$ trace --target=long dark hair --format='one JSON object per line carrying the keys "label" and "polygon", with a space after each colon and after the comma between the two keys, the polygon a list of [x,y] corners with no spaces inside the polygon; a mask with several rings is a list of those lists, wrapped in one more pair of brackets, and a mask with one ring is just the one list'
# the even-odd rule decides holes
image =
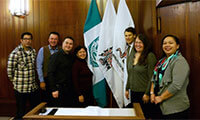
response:
{"label": "long dark hair", "polygon": [[[144,34],[139,34],[138,36],[137,34],[136,40],[138,37],[140,41],[141,40],[144,46],[144,48],[138,61],[138,64],[140,65],[144,64],[142,65],[145,65],[147,61],[146,60],[147,57],[150,51],[151,52],[152,51],[151,46],[151,44],[147,38]],[[136,52],[135,46],[134,44],[134,49]]]}
{"label": "long dark hair", "polygon": [[172,37],[176,43],[178,46],[179,44],[179,48],[177,50],[181,51],[181,47],[180,43],[179,38],[174,35],[168,34],[169,35],[164,36],[161,42],[161,46],[162,52],[161,58],[166,57],[166,55],[162,48],[163,44],[165,38],[170,37]]}

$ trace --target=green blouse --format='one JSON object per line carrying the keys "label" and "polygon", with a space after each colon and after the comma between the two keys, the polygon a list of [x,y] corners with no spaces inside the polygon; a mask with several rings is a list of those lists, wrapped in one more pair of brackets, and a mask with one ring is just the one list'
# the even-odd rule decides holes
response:
{"label": "green blouse", "polygon": [[153,74],[153,70],[157,61],[155,55],[151,52],[150,52],[147,57],[146,60],[147,58],[147,64],[145,65],[138,65],[140,64],[133,65],[134,59],[133,61],[133,57],[135,53],[132,56],[127,62],[128,78],[127,84],[126,86],[126,90],[130,89],[131,91],[138,92],[145,92],[145,94],[149,95],[151,79]]}

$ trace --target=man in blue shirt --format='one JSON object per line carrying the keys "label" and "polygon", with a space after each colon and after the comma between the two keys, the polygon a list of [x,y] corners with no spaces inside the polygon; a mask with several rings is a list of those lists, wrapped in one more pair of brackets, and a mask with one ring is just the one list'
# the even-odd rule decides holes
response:
{"label": "man in blue shirt", "polygon": [[47,80],[47,72],[49,61],[50,56],[54,53],[57,52],[58,52],[59,48],[58,46],[59,38],[60,37],[59,33],[55,32],[50,32],[48,40],[49,44],[49,45],[42,47],[40,49],[37,56],[37,69],[38,77],[40,81],[40,87],[42,91],[41,90],[42,96],[42,101],[45,101],[49,103],[50,101]]}

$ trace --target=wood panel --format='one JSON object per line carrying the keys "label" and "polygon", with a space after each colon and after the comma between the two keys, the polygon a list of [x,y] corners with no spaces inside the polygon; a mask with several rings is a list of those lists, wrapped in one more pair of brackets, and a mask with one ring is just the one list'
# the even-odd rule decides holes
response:
{"label": "wood panel", "polygon": [[[159,47],[161,50],[161,40],[165,35],[170,34],[176,35],[180,40],[182,49],[182,53],[185,57],[185,52],[186,50],[185,45],[186,45],[185,43],[186,39],[185,41],[186,36],[185,35],[186,31],[185,20],[186,6],[187,8],[186,4],[180,4],[178,5],[174,5],[166,7],[161,7],[163,8],[158,9],[158,17],[160,17],[161,27],[160,25],[161,31],[162,32],[158,34],[158,40],[159,46],[156,47]],[[161,54],[161,51],[158,53]]]}
{"label": "wood panel", "polygon": [[[0,108],[4,110],[2,110],[2,114],[9,112],[9,110],[10,109],[3,109],[5,108],[12,107],[13,109],[10,110],[10,112],[14,112],[15,111],[14,107],[13,108],[14,103],[14,98],[13,93],[12,86],[7,77],[6,67],[7,65],[7,58],[8,54],[11,50],[12,49],[11,47],[15,45],[11,45],[16,43],[13,41],[12,40],[12,44],[11,44],[8,43],[8,39],[13,39],[13,36],[9,35],[5,35],[9,33],[14,29],[10,29],[12,28],[12,23],[11,16],[7,17],[6,17],[8,14],[8,10],[5,10],[8,8],[8,4],[6,0],[1,0],[0,3],[0,12],[1,10],[0,17],[0,52],[1,50],[0,59]],[[12,113],[11,114],[12,116]]]}
{"label": "wood panel", "polygon": [[139,30],[138,33],[142,33],[146,35],[149,40],[153,43],[155,42],[154,39],[153,40],[155,34],[154,33],[155,30],[153,24],[155,20],[155,2],[149,1],[143,1],[143,0],[139,2],[138,9],[138,15],[139,13],[138,20],[139,21],[138,26]]}
{"label": "wood panel", "polygon": [[[191,42],[190,41],[190,46],[192,46],[189,50],[191,56],[193,56],[198,59],[200,58],[200,50],[199,52],[200,45],[199,36],[200,38],[199,34],[200,36],[200,20],[199,22],[200,18],[199,14],[200,12],[200,2],[193,2],[189,4],[189,13],[193,13],[191,14],[189,14],[189,18],[188,23],[189,23],[188,28],[188,33],[191,35],[189,35],[190,37],[189,38]],[[193,52],[194,51],[196,52]]]}
{"label": "wood panel", "polygon": [[[183,3],[183,2],[186,2],[189,1],[189,0],[156,0],[156,7],[163,7],[163,6],[168,6],[173,4]],[[190,0],[191,1],[191,0]]]}
{"label": "wood panel", "polygon": [[[33,47],[38,51],[41,46],[48,44],[48,40],[47,42],[49,32],[54,31],[58,31],[61,35],[61,40],[66,36],[70,36],[74,37],[75,41],[75,46],[79,45],[79,44],[83,45],[83,31],[84,25],[91,0],[30,0],[30,11],[29,15],[24,18],[15,17],[10,14],[8,8],[9,4],[9,0],[0,0],[0,53],[1,51],[0,58],[0,115],[11,115],[15,114],[15,100],[14,96],[13,87],[7,76],[7,70],[6,72],[7,62],[8,56],[13,49],[20,43],[20,36],[22,32],[28,31],[32,33],[34,38],[33,39]],[[149,29],[153,28],[152,23],[153,23],[152,18],[153,13],[152,9],[156,10],[155,9],[155,1],[143,0],[142,1],[138,0],[126,0],[126,1],[134,20],[137,32],[142,32],[147,33],[151,40],[152,34],[151,36],[152,31],[151,29],[149,33]],[[97,0],[97,2],[101,16],[103,16],[107,0]],[[116,11],[119,3],[119,0],[112,0]]]}
{"label": "wood panel", "polygon": [[191,103],[192,113],[191,113],[192,118],[200,118],[200,109],[199,111],[200,106],[199,103],[200,99],[198,91],[200,91],[199,84],[200,86],[200,77],[199,73],[200,63],[200,35],[199,37],[200,31],[200,15],[199,17],[200,9],[200,2],[192,2],[188,4],[189,8],[188,10],[190,14],[189,13],[188,24],[188,29],[187,33],[189,34],[188,37],[188,41],[186,44],[189,46],[187,50],[188,51],[187,55],[191,58],[190,64],[191,72],[190,71],[191,75],[190,84],[189,93],[191,97]]}

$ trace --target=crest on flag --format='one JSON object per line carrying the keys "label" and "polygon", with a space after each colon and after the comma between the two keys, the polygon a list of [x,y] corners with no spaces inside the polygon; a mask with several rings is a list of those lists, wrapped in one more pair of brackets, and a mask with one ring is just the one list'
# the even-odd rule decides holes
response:
{"label": "crest on flag", "polygon": [[[101,57],[99,60],[100,63],[107,68],[107,72],[112,66],[112,57],[116,60],[118,65],[121,69],[123,72],[124,68],[122,64],[121,64],[117,58],[113,53],[113,47],[109,47],[111,48],[107,48],[107,49],[103,51],[104,52],[98,55]],[[121,48],[119,48],[115,50],[118,51],[120,55],[119,54],[120,58],[120,62],[121,60],[124,64],[124,62],[126,55],[126,51],[122,53]]]}
{"label": "crest on flag", "polygon": [[92,66],[93,67],[99,67],[98,63],[96,61],[97,54],[98,44],[99,37],[98,37],[93,41],[92,42],[89,46],[89,48],[88,46],[89,50],[90,54],[89,53],[90,59],[90,63]]}
{"label": "crest on flag", "polygon": [[106,66],[107,70],[108,71],[112,66],[112,54],[113,56],[112,51],[112,47],[110,47],[110,48],[103,51],[104,52],[98,55],[102,57],[99,59],[100,63],[104,66]]}

